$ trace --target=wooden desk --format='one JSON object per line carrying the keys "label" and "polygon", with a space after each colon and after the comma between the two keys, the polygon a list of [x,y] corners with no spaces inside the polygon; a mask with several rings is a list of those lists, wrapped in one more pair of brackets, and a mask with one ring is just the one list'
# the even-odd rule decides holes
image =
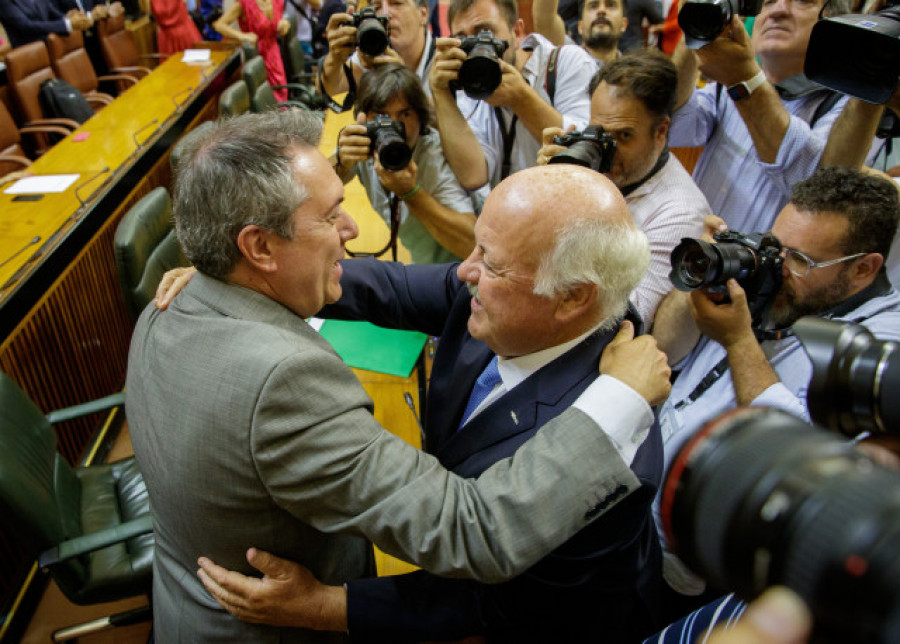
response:
{"label": "wooden desk", "polygon": [[[76,133],[89,133],[88,139],[76,144],[71,134],[31,166],[33,174],[80,173],[82,177],[65,192],[45,195],[40,201],[13,201],[12,195],[0,194],[0,263],[0,330],[0,368],[16,380],[45,411],[81,402],[116,391],[123,385],[132,322],[123,302],[114,263],[112,241],[116,226],[129,207],[154,187],[170,183],[168,151],[180,135],[201,121],[217,117],[217,97],[240,66],[238,51],[212,51],[209,66],[186,65],[175,55],[82,125]],[[69,460],[76,463],[96,424],[93,419],[66,425],[59,432],[61,449]]]}

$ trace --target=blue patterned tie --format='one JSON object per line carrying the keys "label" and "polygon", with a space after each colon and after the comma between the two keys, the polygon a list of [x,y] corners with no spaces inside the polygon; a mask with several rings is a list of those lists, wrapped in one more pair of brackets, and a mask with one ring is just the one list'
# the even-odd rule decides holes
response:
{"label": "blue patterned tie", "polygon": [[474,410],[484,401],[494,388],[501,380],[498,368],[498,358],[496,354],[478,377],[471,393],[460,424],[460,428],[464,425]]}

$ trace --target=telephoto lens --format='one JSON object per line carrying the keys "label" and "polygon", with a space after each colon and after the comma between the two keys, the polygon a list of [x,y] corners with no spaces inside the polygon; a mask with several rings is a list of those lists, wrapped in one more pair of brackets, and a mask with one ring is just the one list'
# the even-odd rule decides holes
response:
{"label": "telephoto lens", "polygon": [[374,120],[366,123],[367,133],[370,139],[370,151],[377,152],[379,161],[384,168],[391,171],[399,171],[406,167],[411,159],[412,152],[406,143],[405,129],[402,123],[395,121],[384,115],[378,115]]}
{"label": "telephoto lens", "polygon": [[374,57],[383,54],[389,44],[388,29],[388,16],[377,14],[375,9],[371,7],[365,7],[355,14],[353,23],[357,28],[357,45],[361,52],[369,56]]}
{"label": "telephoto lens", "polygon": [[853,445],[780,410],[754,406],[730,411],[706,424],[677,454],[665,478],[661,500],[661,518],[668,542],[680,559],[719,590],[730,590],[749,602],[770,585],[785,585],[801,595],[813,611],[818,642],[895,644],[900,641],[900,473],[875,463]]}
{"label": "telephoto lens", "polygon": [[457,80],[450,85],[451,90],[463,89],[469,97],[479,100],[490,97],[499,86],[502,80],[502,72],[498,61],[508,47],[508,43],[495,38],[490,30],[481,30],[477,36],[470,36],[463,38],[460,47],[467,55],[459,70]]}

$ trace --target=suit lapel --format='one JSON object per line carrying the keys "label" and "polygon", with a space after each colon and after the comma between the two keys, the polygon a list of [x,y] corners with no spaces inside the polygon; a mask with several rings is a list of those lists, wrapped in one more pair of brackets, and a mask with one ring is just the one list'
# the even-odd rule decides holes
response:
{"label": "suit lapel", "polygon": [[[569,394],[582,391],[597,377],[600,354],[614,333],[595,333],[561,356],[530,376],[511,391],[502,396],[476,416],[464,427],[448,436],[436,454],[445,467],[452,469],[471,455],[524,432],[529,432],[564,410],[572,401],[561,402]],[[480,368],[467,380],[468,388],[459,386],[460,390],[465,389],[465,397],[460,404],[464,406]],[[488,350],[481,369],[486,365],[492,355]]]}

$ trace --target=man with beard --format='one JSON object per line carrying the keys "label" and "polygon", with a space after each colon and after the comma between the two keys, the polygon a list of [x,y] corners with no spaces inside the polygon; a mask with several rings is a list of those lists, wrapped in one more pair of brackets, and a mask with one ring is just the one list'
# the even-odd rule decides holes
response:
{"label": "man with beard", "polygon": [[[791,335],[789,327],[802,316],[813,315],[865,325],[880,339],[900,340],[900,295],[889,282],[884,267],[900,214],[897,189],[888,181],[845,166],[819,169],[810,178],[793,186],[791,198],[776,219],[771,231],[783,245],[783,282],[759,331],[753,330],[745,291],[732,279],[727,284],[730,303],[702,289],[688,293],[673,291],[659,306],[653,333],[675,371],[679,371],[670,396],[659,413],[667,467],[680,448],[704,422],[737,405],[765,405],[780,408],[808,420],[806,395],[813,368],[799,341]],[[673,555],[665,552],[664,573],[671,588],[687,596],[702,593],[704,582],[690,574]],[[724,230],[724,222],[714,217],[716,225],[707,227]]]}
{"label": "man with beard", "polygon": [[557,0],[534,0],[532,10],[535,32],[545,36],[554,44],[561,45],[567,42],[567,33],[589,53],[599,65],[610,62],[620,55],[618,46],[628,22],[624,15],[624,0],[583,0],[572,10],[581,13],[572,19],[571,24],[563,19],[561,5]]}

